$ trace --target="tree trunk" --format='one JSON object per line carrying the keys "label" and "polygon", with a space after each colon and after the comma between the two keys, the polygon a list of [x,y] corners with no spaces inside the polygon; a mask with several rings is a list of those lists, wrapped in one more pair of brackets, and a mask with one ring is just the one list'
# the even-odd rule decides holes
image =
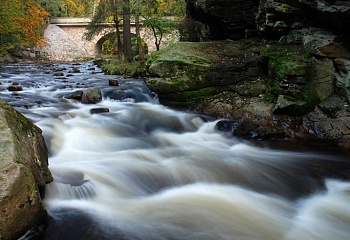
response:
{"label": "tree trunk", "polygon": [[160,49],[160,45],[162,38],[162,31],[160,31],[160,35],[158,39],[157,32],[155,26],[151,25],[151,27],[155,40],[156,51],[159,51]]}
{"label": "tree trunk", "polygon": [[124,57],[128,60],[130,60],[132,56],[131,45],[131,41],[130,22],[130,0],[123,0],[123,47]]}
{"label": "tree trunk", "polygon": [[117,43],[118,55],[118,59],[121,60],[123,59],[123,47],[121,39],[121,35],[119,25],[119,19],[117,15],[115,17],[116,36]]}
{"label": "tree trunk", "polygon": [[118,51],[118,58],[119,60],[123,60],[123,45],[121,39],[120,24],[119,26],[120,21],[118,15],[118,0],[114,0],[114,5],[113,7],[115,11],[114,14],[114,21],[116,32],[117,47]]}
{"label": "tree trunk", "polygon": [[136,31],[137,43],[137,47],[138,53],[140,60],[141,63],[143,64],[145,60],[143,48],[140,33],[140,21],[139,17],[140,11],[140,0],[138,0],[136,1],[135,18]]}

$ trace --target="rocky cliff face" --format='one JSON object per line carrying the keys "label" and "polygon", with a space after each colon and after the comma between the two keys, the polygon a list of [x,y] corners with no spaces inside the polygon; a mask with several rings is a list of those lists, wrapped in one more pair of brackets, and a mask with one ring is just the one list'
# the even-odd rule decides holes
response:
{"label": "rocky cliff face", "polygon": [[279,37],[286,34],[291,30],[302,29],[306,27],[312,27],[330,29],[337,34],[347,33],[347,30],[350,23],[350,5],[349,1],[324,0],[186,0],[188,16],[197,21],[202,22],[211,28],[208,37],[211,39],[240,39],[245,36],[250,36],[251,33],[260,34],[271,37]]}
{"label": "rocky cliff face", "polygon": [[[268,135],[296,137],[295,133],[290,133],[285,126],[292,127],[301,134],[312,134],[322,138],[336,140],[342,146],[350,150],[350,131],[348,125],[350,118],[350,44],[350,34],[347,29],[350,23],[350,5],[349,1],[302,0],[186,0],[188,21],[200,21],[210,31],[198,31],[199,24],[190,24],[194,29],[189,29],[189,37],[196,29],[202,40],[208,39],[208,43],[199,43],[195,48],[201,48],[201,51],[192,51],[187,48],[180,60],[168,56],[176,56],[184,43],[164,54],[158,53],[151,58],[149,87],[160,95],[161,100],[172,105],[182,106],[218,117],[229,117],[235,122],[235,126],[242,126],[245,130],[235,131],[243,135],[263,137]],[[162,76],[162,72],[171,73],[171,76]]]}
{"label": "rocky cliff face", "polygon": [[45,184],[53,180],[48,168],[48,152],[40,129],[33,124],[21,114],[5,103],[0,100],[0,150],[0,210],[1,214],[0,221],[0,239],[4,240],[11,239],[16,239],[22,235],[28,230],[45,219],[46,215],[46,211],[42,205],[40,193],[44,190]]}

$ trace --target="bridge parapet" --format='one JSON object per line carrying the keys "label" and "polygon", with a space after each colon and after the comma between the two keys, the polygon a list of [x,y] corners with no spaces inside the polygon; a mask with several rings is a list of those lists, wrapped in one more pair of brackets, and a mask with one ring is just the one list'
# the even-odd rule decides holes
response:
{"label": "bridge parapet", "polygon": [[86,26],[91,22],[91,18],[52,18],[51,20],[50,18],[50,23],[59,26]]}

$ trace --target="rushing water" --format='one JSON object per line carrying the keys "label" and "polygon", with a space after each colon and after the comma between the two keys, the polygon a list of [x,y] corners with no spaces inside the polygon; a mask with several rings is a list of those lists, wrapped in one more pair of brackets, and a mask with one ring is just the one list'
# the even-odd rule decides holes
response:
{"label": "rushing water", "polygon": [[[0,74],[0,97],[18,109],[41,128],[50,153],[49,164],[55,181],[47,185],[44,202],[51,218],[45,227],[41,226],[22,239],[96,239],[179,240],[250,239],[327,240],[350,239],[350,181],[338,178],[349,173],[347,162],[331,155],[260,148],[233,138],[228,138],[215,129],[216,121],[205,121],[197,114],[172,110],[159,104],[155,95],[149,92],[143,81],[104,75],[89,62],[80,65],[64,64],[51,65],[15,64],[2,67]],[[94,105],[86,105],[63,98],[67,93],[88,88],[97,87],[102,88],[105,97],[101,103]],[[66,74],[72,67],[79,68],[82,73],[74,73],[69,77],[55,77],[52,69],[60,69]],[[16,93],[6,90],[14,82],[20,83],[24,90]],[[91,114],[92,108],[109,108],[109,113]],[[120,86],[108,87],[108,80],[119,78]],[[334,166],[341,166],[341,173],[337,175]]]}

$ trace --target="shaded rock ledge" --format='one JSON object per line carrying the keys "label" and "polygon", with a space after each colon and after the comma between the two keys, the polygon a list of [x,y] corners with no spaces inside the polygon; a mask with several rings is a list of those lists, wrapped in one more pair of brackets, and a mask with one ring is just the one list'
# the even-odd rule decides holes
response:
{"label": "shaded rock ledge", "polygon": [[[146,83],[150,89],[158,94],[161,103],[172,107],[200,112],[218,118],[223,118],[232,120],[235,127],[232,134],[242,138],[269,139],[299,139],[311,135],[324,139],[332,139],[346,149],[350,150],[349,138],[350,130],[346,125],[350,120],[350,114],[348,105],[350,101],[349,74],[349,61],[346,49],[332,33],[317,29],[295,31],[287,35],[278,42],[263,41],[259,38],[244,39],[235,41],[229,40],[209,42],[179,42],[165,50],[152,54],[149,60],[149,77]],[[315,111],[324,117],[315,118],[308,115]],[[330,124],[337,119],[337,128]],[[327,122],[328,126],[319,127]]]}
{"label": "shaded rock ledge", "polygon": [[21,114],[6,103],[0,100],[0,133],[1,137],[0,142],[0,209],[0,240],[16,239],[22,235],[27,231],[39,223],[46,219],[47,213],[41,201],[41,194],[42,196],[46,183],[52,182],[52,177],[48,167],[48,152],[40,129]]}

